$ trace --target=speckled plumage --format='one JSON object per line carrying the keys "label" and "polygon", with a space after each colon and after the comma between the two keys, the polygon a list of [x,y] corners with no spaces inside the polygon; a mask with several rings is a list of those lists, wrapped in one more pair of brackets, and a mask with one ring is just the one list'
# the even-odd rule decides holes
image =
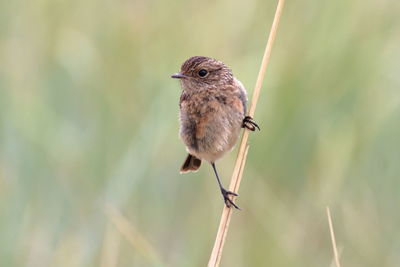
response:
{"label": "speckled plumage", "polygon": [[[245,90],[243,86],[237,79],[233,77],[231,70],[221,62],[217,60],[205,57],[191,57],[182,66],[180,73],[188,77],[181,79],[181,84],[183,89],[180,100],[180,136],[186,146],[189,153],[200,159],[214,162],[221,157],[234,146],[239,135],[245,115],[247,98]],[[200,77],[196,74],[202,69],[206,69],[209,74],[205,77]]]}
{"label": "speckled plumage", "polygon": [[225,190],[222,186],[217,173],[215,165],[215,161],[222,157],[225,153],[231,150],[237,141],[241,128],[244,127],[254,131],[257,125],[250,117],[246,117],[246,106],[247,98],[246,91],[241,82],[234,77],[231,70],[222,62],[212,58],[196,56],[188,59],[182,64],[180,72],[171,76],[174,78],[179,78],[183,90],[181,95],[179,104],[180,110],[180,136],[184,143],[189,154],[181,168],[181,172],[195,171],[201,166],[201,160],[205,160],[211,163],[215,173],[226,204],[237,207],[227,195],[236,195],[235,193]]}

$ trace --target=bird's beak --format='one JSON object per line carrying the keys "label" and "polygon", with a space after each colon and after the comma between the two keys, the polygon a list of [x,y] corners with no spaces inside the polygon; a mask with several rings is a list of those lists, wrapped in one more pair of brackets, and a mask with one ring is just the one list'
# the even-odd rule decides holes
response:
{"label": "bird's beak", "polygon": [[186,76],[181,73],[174,73],[176,74],[172,74],[171,77],[172,78],[180,79],[188,77]]}

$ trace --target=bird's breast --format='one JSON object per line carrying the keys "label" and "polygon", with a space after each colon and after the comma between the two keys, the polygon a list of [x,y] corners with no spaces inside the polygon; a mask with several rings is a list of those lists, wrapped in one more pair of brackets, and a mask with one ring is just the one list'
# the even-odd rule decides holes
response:
{"label": "bird's breast", "polygon": [[239,134],[244,116],[244,108],[241,99],[236,95],[224,92],[203,92],[191,95],[184,92],[181,97],[180,108],[180,135],[190,153],[194,154],[200,158],[212,161],[221,156],[233,147]]}

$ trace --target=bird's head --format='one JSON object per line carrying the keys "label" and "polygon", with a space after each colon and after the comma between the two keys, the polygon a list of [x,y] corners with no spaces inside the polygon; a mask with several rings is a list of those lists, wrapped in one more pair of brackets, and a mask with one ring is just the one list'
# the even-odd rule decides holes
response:
{"label": "bird's head", "polygon": [[182,86],[184,90],[200,90],[210,88],[218,88],[225,85],[229,85],[233,83],[233,75],[231,70],[223,63],[215,59],[201,56],[196,56],[188,59],[183,63],[181,67],[181,71],[172,75],[171,77],[174,78],[180,79]]}

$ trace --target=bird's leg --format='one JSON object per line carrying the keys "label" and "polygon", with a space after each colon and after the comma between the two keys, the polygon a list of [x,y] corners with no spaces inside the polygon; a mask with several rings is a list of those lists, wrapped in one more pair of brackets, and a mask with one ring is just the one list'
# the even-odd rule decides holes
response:
{"label": "bird's leg", "polygon": [[219,178],[214,162],[211,163],[212,166],[217,179],[217,181],[224,199],[225,205],[230,208],[232,206],[240,210],[240,208],[233,202],[229,196],[230,195],[237,196],[239,195],[235,193],[227,190],[223,187]]}
{"label": "bird's leg", "polygon": [[242,128],[245,128],[251,131],[255,131],[257,127],[258,130],[260,130],[260,128],[256,122],[255,122],[251,116],[247,116],[243,119]]}

